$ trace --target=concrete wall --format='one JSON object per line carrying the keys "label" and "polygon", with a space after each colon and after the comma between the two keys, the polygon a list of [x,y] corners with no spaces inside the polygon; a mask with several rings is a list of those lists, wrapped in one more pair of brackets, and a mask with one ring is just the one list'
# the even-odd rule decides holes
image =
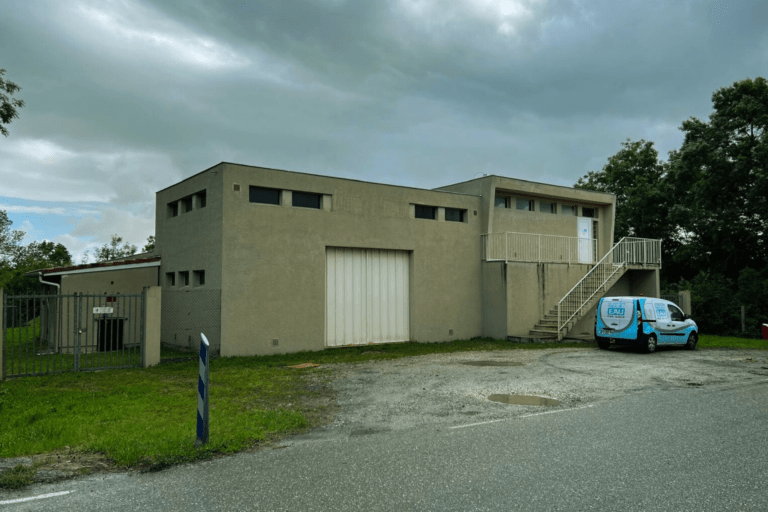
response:
{"label": "concrete wall", "polygon": [[106,295],[131,294],[141,293],[144,287],[158,285],[159,266],[119,270],[112,270],[62,275],[60,280],[62,294],[70,294],[77,293]]}
{"label": "concrete wall", "polygon": [[[189,272],[189,284],[186,288],[194,288],[193,271],[200,270],[205,271],[205,289],[221,289],[223,211],[222,202],[223,164],[219,164],[170,187],[156,193],[156,243],[153,255],[161,257],[160,283],[163,288],[176,289],[185,288],[180,281],[179,272]],[[201,208],[195,199],[192,212],[185,212],[181,200],[204,190],[206,194],[206,206]],[[169,213],[169,206],[172,202],[178,205],[178,215],[172,218]],[[175,286],[168,286],[167,273],[174,273],[176,281]],[[245,196],[247,201],[247,186]]]}
{"label": "concrete wall", "polygon": [[536,263],[510,262],[507,265],[507,290],[508,316],[507,331],[509,336],[516,336],[525,337],[530,336],[529,332],[542,317],[546,313],[553,309],[567,292],[593,267],[585,264]]}
{"label": "concrete wall", "polygon": [[507,277],[506,266],[504,262],[482,262],[482,336],[500,339],[505,339],[507,335]]}
{"label": "concrete wall", "polygon": [[[222,267],[222,355],[262,354],[324,348],[325,339],[326,247],[343,247],[402,250],[411,252],[410,332],[412,341],[435,341],[470,338],[481,334],[481,199],[475,196],[361,182],[224,163]],[[249,203],[248,189],[250,185],[323,194],[323,208],[319,210],[279,205]],[[466,223],[413,218],[413,204],[467,209]],[[279,346],[272,346],[272,339],[280,339]],[[234,184],[240,184],[240,193],[234,191]]]}

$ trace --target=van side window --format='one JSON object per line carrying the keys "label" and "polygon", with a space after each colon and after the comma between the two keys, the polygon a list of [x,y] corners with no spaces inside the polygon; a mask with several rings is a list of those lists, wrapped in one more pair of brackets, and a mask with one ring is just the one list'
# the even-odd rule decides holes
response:
{"label": "van side window", "polygon": [[674,306],[668,304],[668,308],[670,313],[670,317],[672,321],[683,321],[684,318],[682,313],[681,310]]}

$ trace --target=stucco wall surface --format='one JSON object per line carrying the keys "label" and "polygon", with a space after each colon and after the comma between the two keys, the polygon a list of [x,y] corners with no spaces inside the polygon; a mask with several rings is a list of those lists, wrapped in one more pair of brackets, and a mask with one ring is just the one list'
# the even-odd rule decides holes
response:
{"label": "stucco wall surface", "polygon": [[[375,184],[230,164],[224,164],[222,290],[222,355],[262,354],[324,348],[325,341],[326,246],[410,251],[410,323],[411,341],[438,341],[470,338],[481,334],[481,198],[474,196]],[[322,209],[250,203],[248,193],[249,185],[324,194]],[[413,204],[467,209],[466,223],[413,218]],[[235,192],[235,184],[240,185],[240,192]]]}

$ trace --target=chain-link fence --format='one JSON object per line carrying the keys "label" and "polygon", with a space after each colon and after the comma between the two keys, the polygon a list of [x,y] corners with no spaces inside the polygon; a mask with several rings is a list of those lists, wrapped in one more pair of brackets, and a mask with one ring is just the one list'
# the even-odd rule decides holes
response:
{"label": "chain-link fence", "polygon": [[689,315],[693,314],[691,303],[690,291],[680,291],[682,292],[671,294],[661,294],[659,298],[672,302],[678,306],[684,312]]}
{"label": "chain-link fence", "polygon": [[161,343],[163,347],[177,349],[183,351],[197,351],[200,341],[200,333],[204,333],[210,343],[210,354],[215,355],[220,355],[221,331],[221,290],[204,289],[190,290],[164,290],[162,296],[161,335]]}

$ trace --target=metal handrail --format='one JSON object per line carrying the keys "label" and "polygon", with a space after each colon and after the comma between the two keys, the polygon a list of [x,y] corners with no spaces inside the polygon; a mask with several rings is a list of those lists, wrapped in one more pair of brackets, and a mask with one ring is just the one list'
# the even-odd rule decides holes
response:
{"label": "metal handrail", "polygon": [[490,233],[481,235],[483,240],[483,261],[518,261],[568,263],[581,263],[592,264],[596,262],[597,251],[598,247],[596,239],[514,232],[503,232],[499,233]]}
{"label": "metal handrail", "polygon": [[[614,275],[626,265],[634,265],[651,266],[655,268],[661,268],[661,240],[624,237],[617,243],[608,252],[558,303],[558,340],[562,339],[562,332],[564,328]],[[593,286],[586,286],[591,282]]]}

